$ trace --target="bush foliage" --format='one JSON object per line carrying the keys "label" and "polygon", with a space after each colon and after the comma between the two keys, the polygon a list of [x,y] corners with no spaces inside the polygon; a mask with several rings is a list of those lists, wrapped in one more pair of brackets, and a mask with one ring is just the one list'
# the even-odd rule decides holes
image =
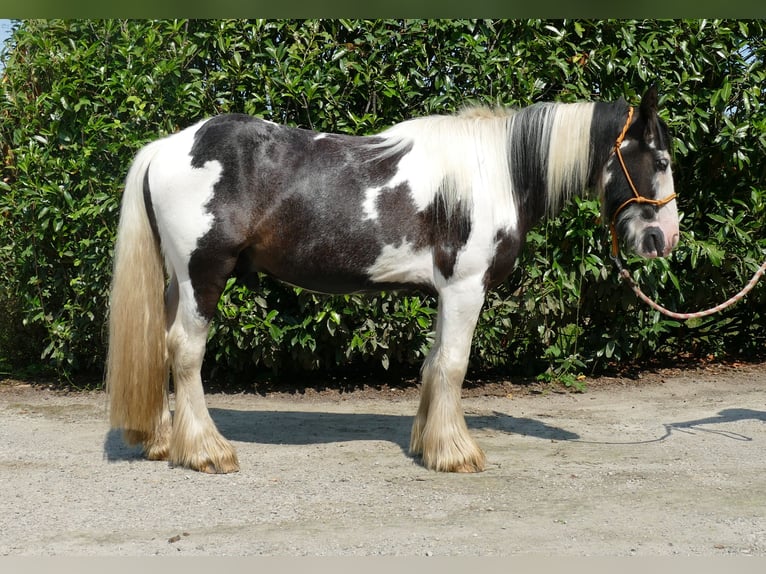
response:
{"label": "bush foliage", "polygon": [[[411,116],[452,112],[469,103],[522,106],[538,101],[613,100],[622,96],[636,104],[649,83],[659,84],[663,115],[674,135],[676,183],[682,220],[682,244],[668,261],[628,261],[644,287],[671,309],[694,310],[717,303],[741,287],[764,258],[766,207],[766,108],[764,101],[766,43],[762,21],[360,21],[356,20],[298,21],[29,21],[19,22],[5,51],[0,106],[1,182],[0,217],[0,355],[7,368],[38,366],[69,376],[100,371],[105,351],[105,316],[121,184],[132,156],[141,145],[215,113],[244,112],[282,123],[326,131],[368,134]],[[474,341],[472,367],[561,374],[596,371],[609,364],[679,354],[749,357],[763,351],[766,340],[766,289],[761,283],[741,305],[721,315],[681,325],[643,306],[614,275],[608,257],[609,242],[594,199],[582,199],[533,230],[513,277],[488,297]],[[254,368],[269,372],[331,368],[344,365],[418,365],[429,345],[435,300],[415,293],[328,297],[290,288],[265,278],[258,293],[229,284],[209,339],[206,369],[221,380],[252,376]]]}

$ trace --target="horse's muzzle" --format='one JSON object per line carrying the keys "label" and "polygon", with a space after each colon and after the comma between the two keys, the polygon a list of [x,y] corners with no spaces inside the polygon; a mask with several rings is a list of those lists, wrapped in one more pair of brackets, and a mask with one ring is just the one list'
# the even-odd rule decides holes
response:
{"label": "horse's muzzle", "polygon": [[641,241],[641,255],[647,258],[664,257],[668,256],[673,249],[677,245],[679,238],[678,232],[669,235],[658,226],[652,226],[645,229]]}

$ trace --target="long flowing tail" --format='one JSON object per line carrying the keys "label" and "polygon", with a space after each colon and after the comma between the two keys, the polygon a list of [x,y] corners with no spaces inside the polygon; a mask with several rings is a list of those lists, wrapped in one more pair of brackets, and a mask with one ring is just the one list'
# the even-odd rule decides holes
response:
{"label": "long flowing tail", "polygon": [[110,423],[112,427],[124,429],[126,441],[131,444],[139,442],[150,443],[160,430],[167,402],[167,378],[164,293],[165,277],[159,243],[154,235],[147,213],[143,190],[145,174],[162,140],[143,148],[137,155],[126,178],[116,242],[109,312],[109,340],[106,371],[106,383],[110,404]]}

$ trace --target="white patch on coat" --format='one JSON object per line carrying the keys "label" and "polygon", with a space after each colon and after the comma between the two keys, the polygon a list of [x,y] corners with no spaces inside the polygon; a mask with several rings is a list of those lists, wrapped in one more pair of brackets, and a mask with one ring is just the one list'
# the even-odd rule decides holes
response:
{"label": "white patch on coat", "polygon": [[383,187],[375,187],[373,188],[368,188],[365,192],[365,198],[362,203],[364,214],[363,220],[378,220],[377,200]]}
{"label": "white patch on coat", "polygon": [[385,245],[374,264],[367,269],[368,275],[372,281],[382,283],[408,283],[426,285],[432,285],[434,281],[434,268],[432,256],[430,249],[414,250],[411,243],[404,243],[399,246]]}
{"label": "white patch on coat", "polygon": [[[412,198],[418,210],[424,210],[433,203],[435,195],[439,190],[450,194],[446,199],[448,206],[460,202],[466,207],[489,196],[498,203],[498,211],[504,211],[503,217],[516,217],[515,209],[500,209],[513,206],[514,202],[511,192],[511,182],[507,161],[507,132],[506,125],[509,115],[431,116],[403,122],[381,133],[380,137],[384,138],[398,150],[409,144],[412,148],[399,161],[397,173],[384,187],[393,187],[405,182],[412,191]],[[446,188],[441,187],[446,180],[452,183]]]}
{"label": "white patch on coat", "polygon": [[[452,277],[448,279],[484,274],[494,255],[498,229],[515,230],[518,226],[518,214],[508,166],[508,139],[507,124],[511,114],[471,114],[464,116],[433,116],[404,122],[380,134],[387,142],[379,147],[386,150],[411,148],[399,161],[396,174],[381,187],[368,189],[363,204],[365,219],[377,218],[376,203],[380,193],[405,183],[411,191],[411,197],[417,210],[423,211],[434,203],[437,193],[442,193],[448,210],[459,208],[471,215],[471,231],[467,243],[458,253]],[[400,242],[401,247],[386,245],[377,260],[367,271],[373,281],[385,281],[441,284],[444,280],[436,270],[430,249],[414,252],[409,244]]]}
{"label": "white patch on coat", "polygon": [[207,204],[213,196],[215,184],[219,181],[223,168],[220,162],[212,160],[198,168],[191,165],[191,151],[196,133],[204,123],[204,121],[166,138],[150,165],[148,175],[153,209],[161,235],[161,242],[166,259],[181,281],[188,272],[188,262],[199,241],[212,227],[214,218],[207,208]]}

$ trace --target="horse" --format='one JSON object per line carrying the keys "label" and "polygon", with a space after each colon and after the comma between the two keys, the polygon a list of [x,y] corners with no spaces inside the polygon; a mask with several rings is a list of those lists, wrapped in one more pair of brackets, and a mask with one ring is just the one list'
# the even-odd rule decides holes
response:
{"label": "horse", "polygon": [[[109,422],[130,445],[140,444],[146,458],[211,473],[230,473],[240,469],[236,451],[218,430],[207,409],[200,372],[209,328],[229,278],[254,286],[260,273],[311,291],[332,294],[407,289],[421,289],[438,296],[433,344],[421,368],[420,400],[411,431],[410,454],[430,471],[481,472],[487,457],[467,429],[460,393],[468,365],[472,336],[487,292],[509,276],[532,225],[558,212],[569,198],[589,192],[600,196],[602,215],[625,248],[646,258],[667,256],[680,239],[667,127],[658,114],[657,89],[649,87],[636,110],[621,97],[615,102],[536,103],[524,108],[468,108],[453,115],[435,115],[406,120],[376,134],[361,136],[314,132],[240,114],[218,115],[148,144],[137,153],[126,176],[117,231],[109,311],[109,336],[105,381],[109,399]],[[171,414],[168,385],[172,373],[176,410]]]}

